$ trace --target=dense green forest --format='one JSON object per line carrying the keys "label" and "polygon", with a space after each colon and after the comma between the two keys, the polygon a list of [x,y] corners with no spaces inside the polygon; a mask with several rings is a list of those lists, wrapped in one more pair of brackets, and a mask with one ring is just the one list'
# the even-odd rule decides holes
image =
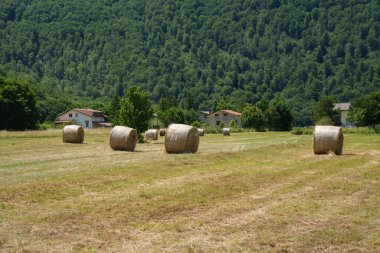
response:
{"label": "dense green forest", "polygon": [[69,0],[1,0],[0,5],[0,74],[20,77],[30,81],[38,96],[41,120],[53,120],[56,114],[74,104],[104,109],[115,95],[122,95],[126,89],[132,86],[139,86],[148,93],[150,99],[156,104],[162,97],[176,97],[179,106],[199,110],[233,109],[241,111],[246,103],[256,103],[263,97],[284,99],[292,112],[296,125],[312,124],[315,105],[320,98],[329,95],[335,96],[340,101],[352,101],[371,92],[380,90],[380,5],[378,0],[188,0],[181,1],[167,0],[83,0],[79,1]]}

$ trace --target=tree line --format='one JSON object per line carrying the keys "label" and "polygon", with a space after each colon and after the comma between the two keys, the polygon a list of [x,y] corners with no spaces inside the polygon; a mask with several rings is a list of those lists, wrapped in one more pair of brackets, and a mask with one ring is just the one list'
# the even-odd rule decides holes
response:
{"label": "tree line", "polygon": [[[173,97],[162,97],[156,105],[149,99],[148,94],[139,87],[134,86],[128,89],[126,93],[123,97],[115,96],[111,102],[105,106],[105,110],[111,122],[115,125],[123,125],[135,128],[140,136],[148,128],[154,112],[165,128],[172,123],[177,123],[192,124],[200,126],[199,120],[199,112],[191,107],[192,100],[190,95],[186,109],[178,107],[178,100]],[[38,98],[30,86],[27,81],[10,78],[0,77],[0,114],[2,118],[0,122],[0,130],[24,130],[28,129],[32,130],[38,128],[40,115],[45,110],[39,106]],[[294,118],[286,102],[280,98],[271,99],[265,97],[255,104],[246,104],[243,109],[241,118],[244,128],[253,128],[259,131],[288,131],[292,128]],[[376,130],[375,125],[380,124],[380,92],[373,92],[356,100],[353,104],[352,108],[349,112],[349,120],[357,126],[372,126]],[[317,104],[315,109],[314,120],[314,124],[340,125],[340,115],[338,111],[334,111],[333,108],[337,98],[330,96],[325,96]],[[72,109],[67,107],[56,114],[56,116],[67,109]]]}
{"label": "tree line", "polygon": [[[379,90],[380,74],[380,7],[377,0],[329,0],[323,1],[311,0],[204,0],[191,0],[177,1],[169,0],[89,1],[60,0],[47,2],[42,0],[1,0],[0,5],[0,69],[12,76],[21,75],[30,80],[44,112],[40,114],[40,121],[53,120],[57,112],[69,105],[83,105],[100,108],[111,101],[115,95],[122,96],[131,86],[138,86],[147,93],[150,100],[156,104],[164,97],[176,97],[177,107],[187,111],[189,95],[193,96],[192,109],[215,111],[224,108],[242,111],[246,104],[256,104],[266,96],[271,100],[278,98],[285,101],[294,118],[294,126],[313,125],[316,103],[325,96],[335,96],[339,102],[347,102]],[[171,109],[168,117],[192,117]]]}

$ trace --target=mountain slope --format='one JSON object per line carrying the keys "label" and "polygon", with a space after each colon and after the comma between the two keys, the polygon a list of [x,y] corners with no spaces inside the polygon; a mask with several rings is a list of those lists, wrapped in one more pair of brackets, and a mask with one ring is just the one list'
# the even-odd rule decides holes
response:
{"label": "mountain slope", "polygon": [[265,95],[272,97],[277,94],[287,100],[295,116],[297,125],[310,124],[314,103],[323,95],[335,95],[342,101],[348,101],[380,88],[380,8],[377,0],[350,1],[340,0],[321,1],[295,0],[218,1],[214,0],[159,1],[63,0],[47,3],[41,0],[3,0],[0,4],[0,62],[6,72],[27,73],[35,79],[41,99],[45,100],[66,95],[76,101],[109,101],[115,92],[121,95],[126,88],[135,85],[141,86],[148,92],[151,99],[157,102],[161,96],[175,96],[182,106],[187,106],[188,97],[194,97],[194,108],[199,109],[216,109],[222,107],[240,110],[244,103],[255,103]]}

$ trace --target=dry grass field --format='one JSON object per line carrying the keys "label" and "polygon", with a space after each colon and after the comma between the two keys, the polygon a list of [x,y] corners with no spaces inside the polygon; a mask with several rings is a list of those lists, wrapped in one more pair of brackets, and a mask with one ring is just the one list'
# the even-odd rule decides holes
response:
{"label": "dry grass field", "polygon": [[68,144],[62,142],[60,130],[34,132],[0,132],[0,252],[274,252],[379,252],[380,246],[380,135],[346,135],[342,156],[329,155],[315,156],[312,152],[312,136],[294,136],[289,133],[236,133],[226,137],[219,135],[207,135],[201,138],[198,154],[172,155],[164,154],[163,137],[151,143],[138,144],[134,153],[110,150],[108,143],[109,129],[86,130],[84,144]]}

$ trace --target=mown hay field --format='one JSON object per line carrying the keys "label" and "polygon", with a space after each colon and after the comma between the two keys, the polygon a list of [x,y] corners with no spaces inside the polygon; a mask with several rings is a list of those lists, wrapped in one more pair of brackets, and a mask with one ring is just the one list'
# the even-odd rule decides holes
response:
{"label": "mown hay field", "polygon": [[150,143],[137,144],[135,152],[113,151],[108,145],[110,129],[85,130],[84,144],[73,144],[63,143],[60,129],[37,132],[0,132],[0,252],[227,252],[378,252],[380,245],[380,136],[374,135],[348,134],[345,138],[342,156],[313,154],[311,135],[295,136],[288,133],[234,133],[230,136],[208,135],[201,137],[198,152],[194,154],[164,154],[164,136]]}

